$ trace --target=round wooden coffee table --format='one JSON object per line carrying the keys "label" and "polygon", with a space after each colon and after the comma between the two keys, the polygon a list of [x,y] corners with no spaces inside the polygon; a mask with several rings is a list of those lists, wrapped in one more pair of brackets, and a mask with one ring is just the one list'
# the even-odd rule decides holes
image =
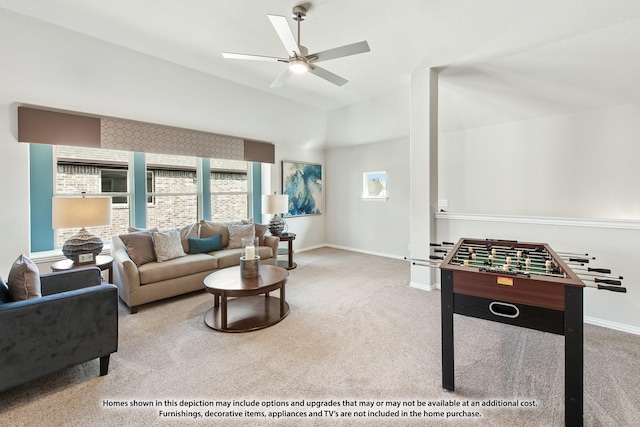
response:
{"label": "round wooden coffee table", "polygon": [[[288,276],[287,270],[276,266],[268,265],[261,265],[259,277],[248,279],[241,278],[239,266],[222,269],[208,275],[204,280],[205,289],[214,295],[214,307],[205,313],[204,320],[207,325],[213,329],[225,332],[248,332],[268,327],[279,322],[289,314],[289,307],[285,299],[285,286]],[[269,292],[279,290],[280,298],[269,296]],[[237,297],[229,301],[229,297]]]}

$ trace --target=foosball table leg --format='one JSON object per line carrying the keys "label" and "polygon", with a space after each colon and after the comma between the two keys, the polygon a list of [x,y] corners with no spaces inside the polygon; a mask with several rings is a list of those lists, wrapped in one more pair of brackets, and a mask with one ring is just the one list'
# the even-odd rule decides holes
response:
{"label": "foosball table leg", "polygon": [[453,276],[452,272],[443,270],[441,273],[441,311],[442,351],[442,382],[444,391],[455,391],[454,374],[454,341],[453,318],[454,311],[453,290]]}
{"label": "foosball table leg", "polygon": [[565,286],[565,329],[564,333],[565,337],[565,426],[583,426],[583,420],[583,302],[583,287]]}

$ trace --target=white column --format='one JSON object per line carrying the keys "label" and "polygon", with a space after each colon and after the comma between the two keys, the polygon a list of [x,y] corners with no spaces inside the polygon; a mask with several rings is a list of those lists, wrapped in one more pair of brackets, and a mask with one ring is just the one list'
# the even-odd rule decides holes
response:
{"label": "white column", "polygon": [[[411,173],[410,206],[411,258],[428,259],[430,254],[429,243],[435,241],[435,214],[437,210],[438,174],[438,71],[434,69],[420,69],[413,73],[411,79],[410,146],[410,165]],[[435,289],[437,270],[421,266],[411,265],[411,286],[428,290]]]}

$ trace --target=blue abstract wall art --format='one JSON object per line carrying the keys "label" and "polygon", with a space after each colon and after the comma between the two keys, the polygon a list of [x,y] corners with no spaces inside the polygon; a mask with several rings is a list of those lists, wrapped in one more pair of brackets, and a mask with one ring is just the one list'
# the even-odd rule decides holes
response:
{"label": "blue abstract wall art", "polygon": [[282,194],[288,195],[289,205],[289,209],[285,216],[317,215],[322,213],[323,191],[323,187],[322,165],[318,164],[290,161],[282,161]]}

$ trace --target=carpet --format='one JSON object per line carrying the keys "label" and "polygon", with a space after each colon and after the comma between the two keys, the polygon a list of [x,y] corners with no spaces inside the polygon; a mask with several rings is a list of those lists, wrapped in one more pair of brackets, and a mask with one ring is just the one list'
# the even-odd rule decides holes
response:
{"label": "carpet", "polygon": [[[119,351],[112,355],[109,375],[99,378],[97,359],[0,393],[0,416],[3,424],[17,426],[223,425],[227,426],[404,425],[564,426],[564,337],[455,315],[456,393],[443,392],[441,385],[440,294],[411,288],[408,262],[330,248],[322,248],[296,254],[297,269],[291,270],[286,290],[291,313],[279,323],[263,330],[238,334],[220,333],[205,326],[202,316],[213,304],[213,296],[203,291],[143,306],[134,316],[121,306]],[[640,337],[585,324],[584,419],[587,426],[640,426],[640,386]]]}

